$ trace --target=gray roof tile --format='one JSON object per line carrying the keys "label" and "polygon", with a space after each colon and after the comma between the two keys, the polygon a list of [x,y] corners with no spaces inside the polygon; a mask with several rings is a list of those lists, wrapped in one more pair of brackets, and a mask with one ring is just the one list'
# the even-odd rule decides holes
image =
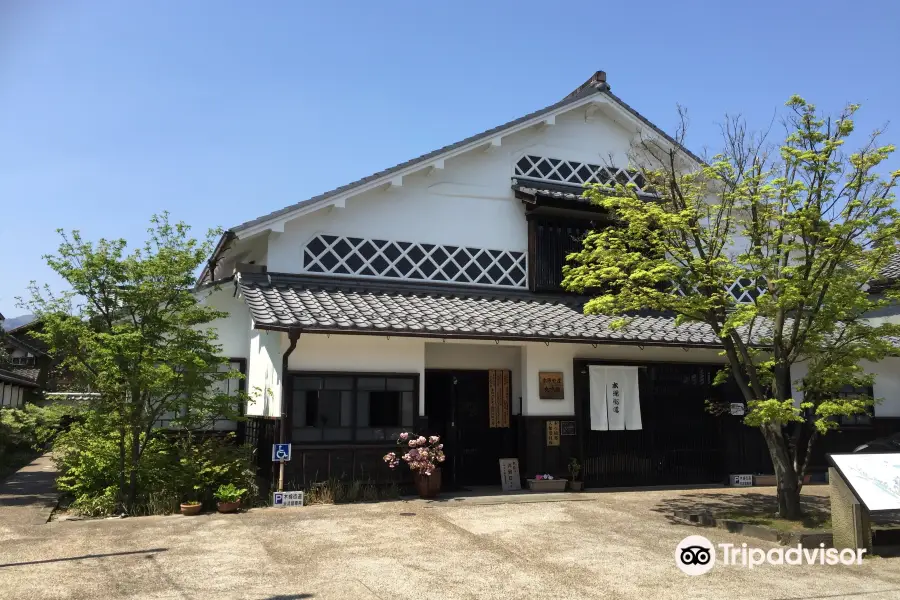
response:
{"label": "gray roof tile", "polygon": [[258,328],[280,330],[297,329],[310,332],[347,332],[446,337],[586,342],[595,343],[601,342],[704,347],[719,347],[719,340],[706,324],[690,323],[676,327],[674,316],[647,312],[633,315],[626,329],[614,330],[610,325],[615,317],[583,314],[583,298],[554,294],[535,294],[527,292],[499,292],[454,286],[432,285],[428,287],[282,274],[247,274],[237,278],[238,286]]}
{"label": "gray roof tile", "polygon": [[881,272],[882,278],[886,280],[893,280],[900,279],[900,252],[896,252],[891,258],[887,265]]}

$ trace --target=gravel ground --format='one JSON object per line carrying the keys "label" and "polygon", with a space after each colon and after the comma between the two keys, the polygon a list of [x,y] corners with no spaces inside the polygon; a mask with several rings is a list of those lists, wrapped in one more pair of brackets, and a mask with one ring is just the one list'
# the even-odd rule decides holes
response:
{"label": "gravel ground", "polygon": [[0,599],[243,599],[258,600],[414,598],[495,598],[712,599],[735,598],[778,599],[847,598],[867,600],[900,598],[900,559],[871,557],[858,566],[765,566],[752,569],[718,565],[708,574],[690,578],[674,566],[675,545],[688,535],[704,535],[715,543],[743,543],[769,550],[776,545],[714,529],[702,529],[676,523],[670,517],[673,507],[740,504],[765,498],[772,490],[755,488],[740,490],[641,491],[548,496],[535,503],[535,496],[470,498],[440,502],[403,501],[374,504],[255,510],[237,515],[170,516],[86,521],[58,521],[42,524],[5,518],[0,506]]}

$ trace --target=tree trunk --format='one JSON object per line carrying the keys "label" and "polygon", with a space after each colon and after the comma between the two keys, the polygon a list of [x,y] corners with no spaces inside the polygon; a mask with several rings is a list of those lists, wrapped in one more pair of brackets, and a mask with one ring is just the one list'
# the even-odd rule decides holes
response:
{"label": "tree trunk", "polygon": [[125,511],[128,502],[125,494],[126,484],[126,429],[124,425],[120,423],[119,428],[119,438],[118,442],[119,450],[118,479],[119,486],[118,493],[119,509]]}
{"label": "tree trunk", "polygon": [[802,516],[802,511],[800,503],[800,488],[798,475],[795,469],[787,443],[779,424],[767,424],[760,427],[767,444],[775,471],[777,487],[778,513],[781,518],[796,520]]}
{"label": "tree trunk", "polygon": [[137,485],[138,465],[140,461],[140,434],[133,430],[132,433],[130,470],[128,487],[127,506],[130,515],[133,511],[136,499]]}

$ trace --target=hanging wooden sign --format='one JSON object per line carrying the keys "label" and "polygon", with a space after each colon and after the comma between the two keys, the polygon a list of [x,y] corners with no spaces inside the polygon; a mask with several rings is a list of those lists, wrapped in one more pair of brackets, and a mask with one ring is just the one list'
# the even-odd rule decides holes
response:
{"label": "hanging wooden sign", "polygon": [[560,446],[560,421],[547,421],[546,425],[547,429],[546,438],[547,436],[547,446]]}
{"label": "hanging wooden sign", "polygon": [[510,372],[507,370],[489,370],[489,428],[506,428],[510,427]]}
{"label": "hanging wooden sign", "polygon": [[562,400],[564,397],[563,372],[539,372],[539,399],[545,399]]}

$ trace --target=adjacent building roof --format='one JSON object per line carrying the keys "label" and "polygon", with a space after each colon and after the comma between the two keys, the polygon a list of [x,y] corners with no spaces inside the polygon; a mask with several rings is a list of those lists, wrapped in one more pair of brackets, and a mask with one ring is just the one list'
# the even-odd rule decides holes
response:
{"label": "adjacent building roof", "polygon": [[258,329],[293,330],[315,333],[347,333],[448,338],[546,341],[627,344],[692,347],[721,347],[718,338],[707,325],[695,323],[676,326],[674,316],[648,312],[633,315],[625,329],[612,329],[614,317],[583,314],[584,298],[558,294],[537,294],[526,292],[497,292],[469,287],[434,285],[427,287],[376,281],[365,281],[271,273],[247,273],[238,277],[236,281]]}
{"label": "adjacent building roof", "polygon": [[900,279],[900,252],[896,252],[892,257],[885,268],[882,270],[881,275],[884,280],[892,281],[895,280]]}
{"label": "adjacent building roof", "polygon": [[0,369],[0,382],[10,384],[26,387],[39,387],[36,381],[28,379],[17,373],[3,369]]}

